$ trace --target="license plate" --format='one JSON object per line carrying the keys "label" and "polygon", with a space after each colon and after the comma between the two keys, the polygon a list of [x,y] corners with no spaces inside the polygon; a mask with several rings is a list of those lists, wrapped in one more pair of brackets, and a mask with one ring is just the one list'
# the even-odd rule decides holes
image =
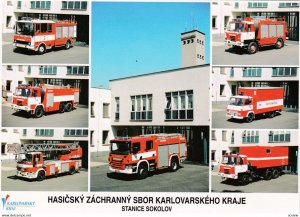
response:
{"label": "license plate", "polygon": [[25,48],[26,45],[22,44],[17,44],[17,47],[20,47]]}

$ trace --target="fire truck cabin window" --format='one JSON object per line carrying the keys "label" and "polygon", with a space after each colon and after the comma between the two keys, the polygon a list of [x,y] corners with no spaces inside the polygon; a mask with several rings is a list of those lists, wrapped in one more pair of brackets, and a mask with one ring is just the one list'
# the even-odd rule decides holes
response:
{"label": "fire truck cabin window", "polygon": [[16,90],[16,96],[29,97],[30,95],[30,89],[26,88],[19,88],[17,89]]}
{"label": "fire truck cabin window", "polygon": [[229,165],[233,165],[236,164],[237,159],[235,158],[237,157],[229,156],[224,156],[223,159],[222,163],[225,164]]}
{"label": "fire truck cabin window", "polygon": [[139,151],[140,151],[140,142],[135,142],[137,143],[133,143],[132,147],[133,153],[135,153]]}
{"label": "fire truck cabin window", "polygon": [[153,141],[146,141],[146,150],[149,150],[153,148]]}
{"label": "fire truck cabin window", "polygon": [[111,153],[114,154],[129,154],[130,152],[130,142],[114,142],[112,143],[111,144]]}
{"label": "fire truck cabin window", "polygon": [[47,27],[48,32],[52,32],[52,24],[48,24],[48,29]]}
{"label": "fire truck cabin window", "polygon": [[33,24],[31,23],[21,22],[17,22],[16,25],[16,31],[15,33],[19,35],[33,35]]}
{"label": "fire truck cabin window", "polygon": [[41,26],[41,31],[42,33],[46,33],[47,31],[47,24],[46,23],[42,23]]}

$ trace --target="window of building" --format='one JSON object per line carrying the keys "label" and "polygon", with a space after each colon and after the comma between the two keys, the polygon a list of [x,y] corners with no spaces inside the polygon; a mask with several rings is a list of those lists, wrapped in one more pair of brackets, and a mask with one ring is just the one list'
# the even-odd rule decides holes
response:
{"label": "window of building", "polygon": [[222,130],[222,141],[225,142],[227,141],[226,134],[227,136],[227,131],[226,130]]}
{"label": "window of building", "polygon": [[262,71],[262,69],[260,68],[254,68],[250,67],[252,68],[243,68],[243,77],[261,77]]}
{"label": "window of building", "polygon": [[211,161],[216,161],[215,158],[215,156],[216,150],[211,150]]}
{"label": "window of building", "polygon": [[12,1],[7,1],[7,6],[12,6],[12,4],[13,6]]}
{"label": "window of building", "polygon": [[216,25],[217,20],[217,16],[213,16],[212,19],[212,28],[217,29],[217,23]]}
{"label": "window of building", "polygon": [[22,3],[22,1],[18,1],[17,4],[17,9],[21,9]]}
{"label": "window of building", "polygon": [[272,76],[275,77],[293,77],[297,76],[297,68],[295,67],[280,67],[274,68],[276,67],[272,68]]}
{"label": "window of building", "polygon": [[213,130],[210,132],[212,133],[211,138],[212,140],[216,140],[216,132],[217,131]]}
{"label": "window of building", "polygon": [[232,131],[231,138],[231,144],[234,144],[234,131]]}
{"label": "window of building", "polygon": [[111,104],[107,103],[103,103],[103,118],[109,118],[110,117],[109,114],[109,105]]}
{"label": "window of building", "polygon": [[31,9],[48,9],[48,11],[51,7],[51,1],[31,1]]}
{"label": "window of building", "polygon": [[87,8],[87,1],[62,1],[62,9],[65,10],[86,10]]}
{"label": "window of building", "polygon": [[36,129],[35,132],[35,136],[51,137],[55,136],[54,135],[54,130],[52,129]]}
{"label": "window of building", "polygon": [[268,3],[266,2],[248,2],[248,8],[267,8],[268,7]]}
{"label": "window of building", "polygon": [[230,77],[234,77],[234,69],[233,66],[230,70]]}
{"label": "window of building", "polygon": [[94,118],[95,116],[94,108],[95,102],[91,102],[91,112],[90,110],[91,114],[91,117]]}
{"label": "window of building", "polygon": [[269,143],[279,143],[290,142],[291,136],[291,135],[290,131],[270,131],[269,136]]}
{"label": "window of building", "polygon": [[259,131],[255,131],[245,130],[242,135],[242,143],[259,143]]}
{"label": "window of building", "polygon": [[115,120],[119,120],[120,116],[120,101],[119,97],[115,97],[115,102],[116,106],[115,111]]}
{"label": "window of building", "polygon": [[293,7],[299,7],[299,3],[293,2],[279,2],[279,6],[280,8]]}
{"label": "window of building", "polygon": [[225,96],[225,85],[221,84],[220,87],[220,96]]}
{"label": "window of building", "polygon": [[23,129],[23,136],[26,136],[27,134],[27,129]]}
{"label": "window of building", "polygon": [[193,90],[185,90],[187,91],[170,92],[166,93],[166,99],[165,118],[167,120],[192,120],[193,118]]}
{"label": "window of building", "polygon": [[88,75],[89,73],[89,67],[87,66],[67,66],[67,75]]}
{"label": "window of building", "polygon": [[64,136],[67,137],[87,137],[88,135],[88,130],[86,129],[65,129],[64,132]]}
{"label": "window of building", "polygon": [[56,75],[57,73],[57,66],[40,66],[39,70],[39,74],[42,75]]}
{"label": "window of building", "polygon": [[143,95],[131,96],[131,104],[132,102],[131,111],[131,120],[152,120],[152,94],[146,94],[148,95]]}
{"label": "window of building", "polygon": [[235,8],[239,8],[239,2],[235,2],[234,6]]}
{"label": "window of building", "polygon": [[7,65],[6,69],[7,67],[7,70],[13,70],[12,65]]}

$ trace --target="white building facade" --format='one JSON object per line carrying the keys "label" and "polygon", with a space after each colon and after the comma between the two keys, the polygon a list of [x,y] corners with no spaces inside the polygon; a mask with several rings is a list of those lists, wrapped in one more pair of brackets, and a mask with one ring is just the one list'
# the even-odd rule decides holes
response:
{"label": "white building facade", "polygon": [[70,1],[72,0],[64,1],[57,1],[53,0],[49,1],[38,1],[24,0],[20,1],[12,0],[6,0],[1,2],[3,7],[3,11],[2,20],[3,20],[2,27],[3,33],[13,33],[14,31],[15,22],[23,17],[30,17],[40,19],[60,20],[69,19],[75,19],[78,25],[77,40],[82,41],[88,43],[89,31],[89,21],[90,1]]}
{"label": "white building facade", "polygon": [[48,84],[53,85],[64,86],[71,85],[69,86],[80,88],[80,96],[79,103],[83,105],[88,105],[89,74],[89,66],[64,66],[42,65],[7,65],[2,67],[2,97],[6,98],[10,103],[10,99],[15,90],[18,85],[24,84],[28,84],[34,86],[41,84]]}
{"label": "white building facade", "polygon": [[289,38],[293,40],[299,40],[299,2],[295,1],[213,1],[211,4],[212,28],[212,34],[219,34],[221,35],[225,33],[225,30],[229,21],[236,18],[240,18],[242,19],[246,17],[255,16],[274,17],[283,18],[287,21],[288,25]]}
{"label": "white building facade", "polygon": [[212,71],[211,94],[212,102],[216,103],[217,102],[228,101],[232,95],[236,95],[239,87],[284,87],[284,103],[285,107],[290,108],[298,108],[298,102],[299,94],[298,96],[299,84],[299,68],[293,67],[270,67],[266,68],[258,67],[214,67]]}
{"label": "white building facade", "polygon": [[287,171],[296,172],[298,173],[298,169],[297,167],[299,159],[298,158],[299,152],[298,147],[299,141],[298,137],[299,135],[296,130],[240,130],[242,129],[226,130],[216,129],[211,132],[211,154],[210,158],[211,160],[211,164],[217,166],[222,162],[222,156],[226,153],[239,153],[239,147],[246,146],[283,146],[289,148],[289,165],[285,168]]}
{"label": "white building facade", "polygon": [[78,142],[81,147],[82,147],[83,151],[83,167],[88,169],[88,129],[84,129],[78,128],[79,129],[71,128],[64,128],[66,129],[58,128],[1,128],[1,161],[13,161],[16,157],[11,153],[9,153],[8,144],[18,143],[19,144],[33,144],[60,143],[67,142],[65,143],[74,142]]}

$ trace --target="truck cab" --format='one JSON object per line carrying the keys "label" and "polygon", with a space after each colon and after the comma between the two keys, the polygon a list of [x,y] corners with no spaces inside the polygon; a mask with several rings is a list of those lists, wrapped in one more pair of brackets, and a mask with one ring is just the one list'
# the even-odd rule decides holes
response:
{"label": "truck cab", "polygon": [[16,155],[17,167],[17,176],[22,177],[32,178],[37,178],[37,171],[42,168],[43,164],[43,154],[40,152],[32,152],[28,153],[20,154]]}
{"label": "truck cab", "polygon": [[236,19],[234,20],[229,22],[227,28],[226,27],[225,40],[225,44],[229,46],[237,46],[242,47],[247,46],[248,42],[251,41],[255,40],[255,32],[254,23],[252,22],[247,21],[243,21]]}
{"label": "truck cab", "polygon": [[228,106],[227,105],[226,117],[231,118],[239,119],[243,119],[246,117],[248,117],[250,112],[253,111],[253,98],[249,96],[239,95],[235,96],[232,96],[230,99]]}
{"label": "truck cab", "polygon": [[237,179],[239,178],[239,174],[247,172],[248,168],[248,163],[247,158],[245,155],[233,154],[226,154],[222,157],[222,161],[220,165],[219,175],[224,179],[226,178]]}

